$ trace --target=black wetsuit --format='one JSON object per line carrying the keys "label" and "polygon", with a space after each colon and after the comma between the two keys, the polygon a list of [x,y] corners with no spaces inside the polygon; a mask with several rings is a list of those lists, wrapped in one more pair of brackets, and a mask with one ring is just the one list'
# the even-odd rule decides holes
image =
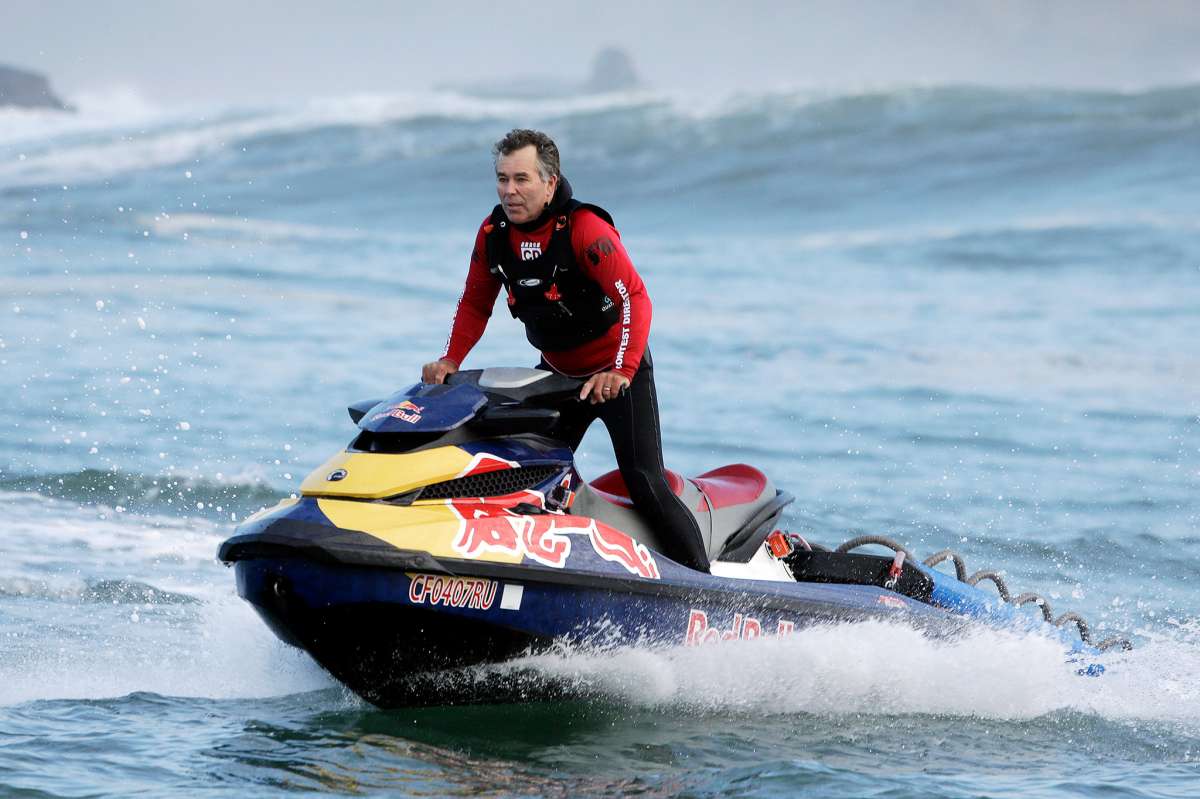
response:
{"label": "black wetsuit", "polygon": [[[593,405],[586,400],[565,405],[561,410],[562,417],[557,435],[575,451],[591,423],[598,418],[604,422],[611,438],[619,470],[636,507],[654,529],[670,532],[660,537],[667,556],[682,564],[705,572],[709,571],[709,560],[703,544],[702,534],[694,516],[669,486],[662,457],[660,423],[650,351],[646,350],[630,386],[613,399]],[[551,369],[543,360],[538,368]]]}

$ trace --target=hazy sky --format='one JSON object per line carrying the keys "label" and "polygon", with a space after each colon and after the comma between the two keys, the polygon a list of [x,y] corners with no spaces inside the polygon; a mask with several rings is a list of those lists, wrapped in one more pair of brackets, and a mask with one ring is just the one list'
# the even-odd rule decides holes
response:
{"label": "hazy sky", "polygon": [[696,2],[640,0],[577,2],[343,2],[227,0],[145,3],[100,0],[0,0],[0,62],[42,70],[66,96],[130,86],[155,103],[243,101],[361,92],[393,92],[475,80],[495,81],[544,74],[570,79],[583,77],[594,51],[608,44],[627,48],[646,81],[660,88],[731,90],[787,86],[832,86],[926,82],[961,82],[1125,87],[1200,80],[1200,3],[1189,0],[992,0],[877,0],[833,2]]}

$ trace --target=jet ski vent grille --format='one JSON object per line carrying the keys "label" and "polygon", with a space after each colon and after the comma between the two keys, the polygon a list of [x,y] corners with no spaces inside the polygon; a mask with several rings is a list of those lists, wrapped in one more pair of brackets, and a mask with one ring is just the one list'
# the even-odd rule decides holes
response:
{"label": "jet ski vent grille", "polygon": [[548,481],[561,471],[563,467],[551,465],[504,469],[468,476],[426,486],[420,492],[416,499],[424,500],[503,496],[533,488]]}

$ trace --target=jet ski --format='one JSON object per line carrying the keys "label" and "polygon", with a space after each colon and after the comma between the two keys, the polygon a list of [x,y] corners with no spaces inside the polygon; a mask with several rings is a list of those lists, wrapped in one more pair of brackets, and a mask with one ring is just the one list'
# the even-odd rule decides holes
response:
{"label": "jet ski", "polygon": [[[978,623],[1057,636],[1081,673],[1098,673],[1100,652],[1129,643],[1119,638],[1093,644],[1086,621],[1071,612],[1055,618],[1043,598],[1031,593],[1013,597],[997,572],[968,573],[960,555],[946,550],[921,563],[903,546],[882,536],[853,539],[831,551],[780,529],[781,515],[793,498],[752,465],[729,464],[686,479],[669,471],[670,486],[697,518],[712,564],[710,573],[698,572],[667,559],[656,531],[642,520],[616,470],[587,481],[579,474],[571,450],[555,436],[563,403],[577,402],[581,381],[538,369],[494,368],[457,372],[443,384],[416,384],[383,400],[358,402],[347,409],[358,431],[351,443],[304,479],[298,494],[247,518],[219,548],[218,559],[234,567],[237,589],[281,640],[301,648],[356,694],[381,707],[513,701],[552,695],[563,688],[522,679],[502,666],[554,647],[702,646],[783,635],[817,624],[875,619],[898,620],[943,637]],[[933,568],[946,559],[955,562],[955,576]],[[867,544],[885,547],[886,555],[855,552]],[[994,582],[999,596],[975,585]]]}

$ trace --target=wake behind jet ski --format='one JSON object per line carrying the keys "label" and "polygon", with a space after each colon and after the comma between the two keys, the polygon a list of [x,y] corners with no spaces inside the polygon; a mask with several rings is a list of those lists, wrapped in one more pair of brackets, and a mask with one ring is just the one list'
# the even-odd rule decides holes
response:
{"label": "wake behind jet ski", "polygon": [[[1007,596],[1007,585],[992,571],[968,575],[959,555],[943,552],[921,564],[904,548],[884,538],[858,539],[830,552],[778,529],[782,511],[793,499],[753,466],[733,463],[688,479],[670,473],[671,488],[697,518],[712,565],[710,574],[682,566],[662,555],[659,540],[628,499],[618,471],[587,482],[578,474],[571,450],[555,437],[560,407],[577,399],[581,381],[537,369],[504,368],[457,372],[441,385],[417,384],[385,400],[356,403],[348,411],[360,430],[351,443],[305,479],[298,496],[249,517],[220,548],[219,558],[235,567],[238,590],[282,640],[306,650],[327,670],[366,700],[385,707],[513,700],[556,690],[479,668],[567,642],[597,646],[698,646],[784,634],[819,623],[894,618],[942,636],[975,622],[1059,636],[1071,658],[1086,660],[1123,641],[1115,638],[1092,646],[1087,623],[1072,613],[1054,619],[1042,598],[1024,594],[1008,602],[973,585],[989,579]],[[895,551],[885,557],[850,552],[864,543],[881,543]],[[934,564],[953,558],[957,576],[936,571]],[[1030,600],[1039,602],[1044,620],[1019,609]]]}

